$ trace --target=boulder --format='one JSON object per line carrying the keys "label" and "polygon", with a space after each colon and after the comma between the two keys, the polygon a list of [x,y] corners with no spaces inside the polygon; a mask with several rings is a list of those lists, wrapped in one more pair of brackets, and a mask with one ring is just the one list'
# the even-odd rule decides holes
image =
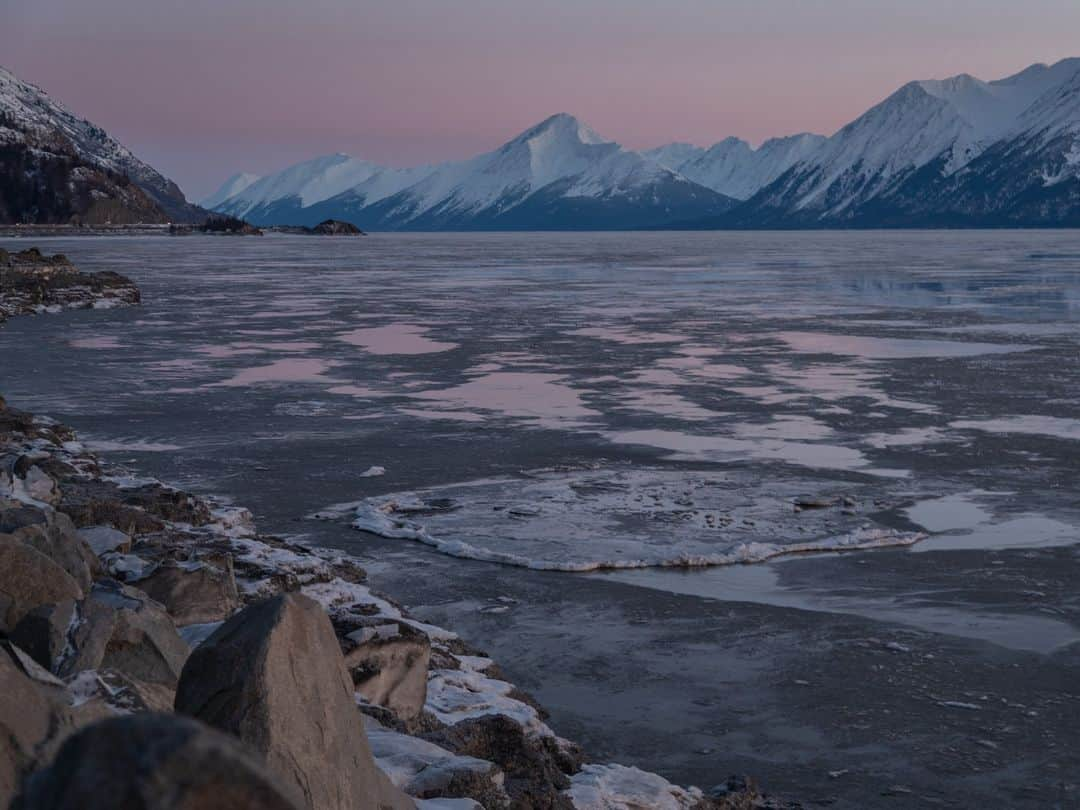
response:
{"label": "boulder", "polygon": [[167,714],[144,713],[104,720],[88,727],[67,739],[50,767],[34,775],[12,810],[220,810],[300,810],[270,772],[235,740],[188,718]]}
{"label": "boulder", "polygon": [[352,678],[355,690],[370,703],[390,709],[404,721],[408,722],[420,716],[426,700],[428,671],[431,654],[430,640],[425,634],[402,622],[388,622],[382,620],[351,630],[340,639],[346,665]]}
{"label": "boulder", "polygon": [[205,561],[185,562],[169,560],[161,563],[137,581],[137,587],[162,604],[173,618],[176,624],[181,626],[222,621],[231,615],[240,605],[231,556],[224,556],[218,566]]}
{"label": "boulder", "polygon": [[331,622],[317,602],[298,594],[283,594],[254,605],[233,616],[192,653],[182,673],[176,699],[176,710],[237,736],[265,758],[269,768],[287,782],[299,805],[313,810],[378,810],[415,807],[411,800],[391,784],[374,763],[353,694],[353,690]]}
{"label": "boulder", "polygon": [[89,597],[78,606],[80,620],[69,637],[73,650],[63,661],[58,671],[65,677],[86,670],[96,670],[104,667],[118,670],[130,677],[144,682],[175,687],[189,652],[188,646],[179,635],[172,620],[163,607],[141,591],[112,580],[102,580],[94,584]]}
{"label": "boulder", "polygon": [[0,534],[0,633],[9,634],[26,615],[40,606],[84,598],[82,589],[69,573],[46,555],[9,534]]}
{"label": "boulder", "polygon": [[[84,592],[88,589],[94,577],[101,570],[97,558],[87,544],[82,540],[70,518],[62,513],[51,510],[41,510],[41,519],[9,530],[13,536],[48,556],[72,576]],[[19,510],[23,517],[28,519],[27,510]],[[9,525],[15,522],[9,519]]]}
{"label": "boulder", "polygon": [[61,684],[42,683],[42,674],[27,663],[29,659],[11,643],[0,643],[0,807],[7,807],[18,789],[24,775],[39,762],[49,741],[63,723],[63,703],[59,697]]}

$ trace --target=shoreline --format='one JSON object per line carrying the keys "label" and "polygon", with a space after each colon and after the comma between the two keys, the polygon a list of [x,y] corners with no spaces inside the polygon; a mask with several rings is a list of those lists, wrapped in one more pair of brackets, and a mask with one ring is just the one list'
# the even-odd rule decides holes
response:
{"label": "shoreline", "polygon": [[[328,614],[350,669],[376,764],[421,807],[506,807],[597,808],[646,806],[679,810],[798,807],[770,799],[744,780],[730,779],[723,795],[707,796],[698,788],[681,788],[654,774],[614,764],[586,764],[578,746],[558,736],[546,723],[546,712],[527,694],[503,679],[496,663],[449,630],[414,619],[392,599],[369,588],[358,561],[338,551],[317,548],[258,533],[247,510],[216,499],[195,496],[151,478],[136,477],[104,464],[64,424],[13,409],[0,397],[0,449],[12,462],[0,484],[8,508],[28,507],[68,519],[95,554],[100,576],[126,589],[147,588],[172,616],[180,637],[195,650],[239,610],[278,595],[296,592],[315,600]],[[63,687],[73,710],[95,705],[97,714],[125,714],[143,709],[171,709],[167,701],[132,684],[116,683],[116,674],[85,670],[69,673]],[[212,603],[190,599],[191,587],[159,587],[163,576],[173,583],[194,583]],[[71,306],[94,307],[107,295],[93,287]],[[47,305],[22,312],[53,312]]]}

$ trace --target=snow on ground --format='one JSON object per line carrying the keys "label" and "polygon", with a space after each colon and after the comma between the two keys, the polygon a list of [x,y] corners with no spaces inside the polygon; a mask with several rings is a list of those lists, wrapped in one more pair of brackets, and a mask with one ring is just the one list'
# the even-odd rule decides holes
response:
{"label": "snow on ground", "polygon": [[572,786],[566,793],[578,810],[689,810],[699,803],[704,796],[697,788],[684,789],[674,785],[657,775],[634,768],[614,764],[604,765],[586,764],[580,772],[571,778]]}

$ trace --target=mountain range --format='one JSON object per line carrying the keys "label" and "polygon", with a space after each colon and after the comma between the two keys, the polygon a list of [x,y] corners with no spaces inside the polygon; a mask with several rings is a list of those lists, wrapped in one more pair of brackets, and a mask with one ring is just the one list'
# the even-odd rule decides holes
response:
{"label": "mountain range", "polygon": [[768,140],[756,148],[737,138],[728,138],[707,149],[680,142],[637,153],[606,140],[572,116],[559,114],[533,127],[495,151],[464,161],[405,169],[384,167],[341,154],[317,158],[258,179],[236,179],[204,205],[261,224],[310,224],[328,217],[348,220],[365,229],[393,230],[674,228],[774,228],[990,226],[1080,226],[1080,59],[1067,59],[1051,66],[1036,64],[1015,75],[989,83],[968,75],[909,83],[829,137],[807,133]]}
{"label": "mountain range", "polygon": [[705,148],[679,142],[644,151],[631,150],[604,138],[570,114],[553,115],[492,151],[465,160],[406,168],[390,167],[342,154],[317,157],[265,176],[237,173],[197,207],[187,202],[179,188],[89,121],[77,117],[42,91],[0,68],[0,222],[158,222],[203,220],[207,209],[247,219],[257,225],[314,225],[328,218],[351,222],[366,230],[457,230],[1080,226],[1080,58],[1036,65],[1006,78],[989,82],[964,74],[947,79],[910,82],[829,137],[807,133],[768,140],[756,147],[732,137]]}

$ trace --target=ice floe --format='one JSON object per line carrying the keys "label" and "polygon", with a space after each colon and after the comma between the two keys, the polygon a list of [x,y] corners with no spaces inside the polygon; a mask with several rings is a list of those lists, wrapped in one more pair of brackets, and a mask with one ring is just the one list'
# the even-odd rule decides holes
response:
{"label": "ice floe", "polygon": [[571,572],[650,567],[697,567],[759,562],[787,554],[855,550],[914,544],[925,537],[924,533],[898,530],[866,519],[850,506],[855,499],[824,496],[831,508],[799,510],[795,505],[809,487],[833,486],[826,482],[776,476],[765,481],[744,473],[689,474],[668,469],[617,468],[539,471],[515,477],[487,479],[414,492],[404,492],[364,499],[357,504],[352,526],[380,536],[421,542],[447,555],[533,569]]}

